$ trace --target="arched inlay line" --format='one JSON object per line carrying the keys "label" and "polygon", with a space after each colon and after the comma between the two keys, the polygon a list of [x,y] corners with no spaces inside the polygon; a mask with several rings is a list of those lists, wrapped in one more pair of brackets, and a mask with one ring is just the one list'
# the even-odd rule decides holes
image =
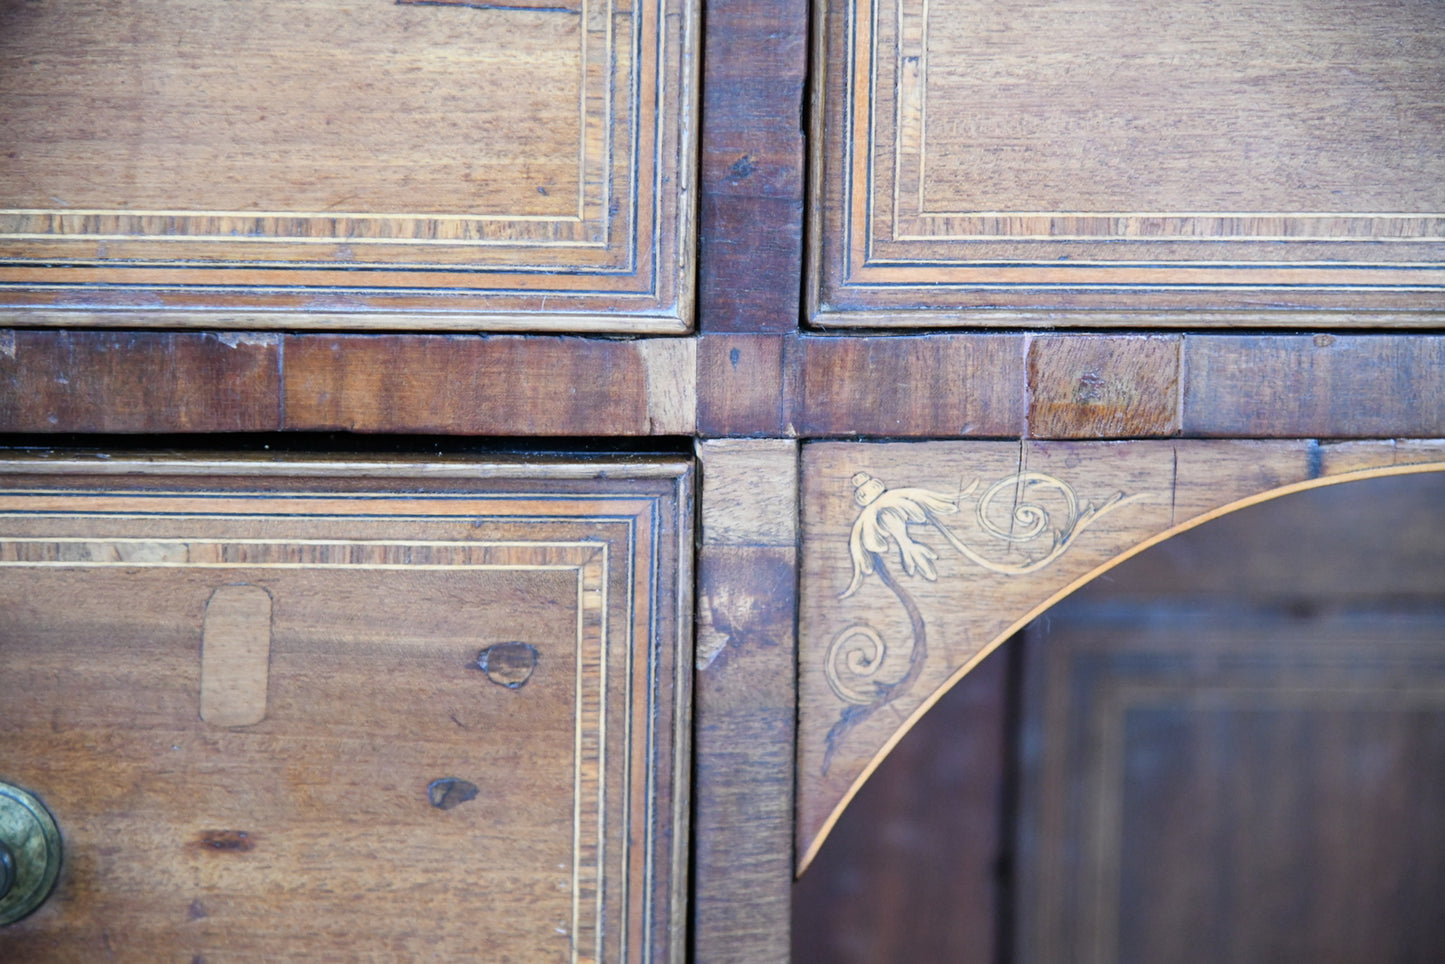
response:
{"label": "arched inlay line", "polygon": [[[919,719],[958,681],[1004,641],[1072,592],[1140,552],[1183,532],[1243,508],[1313,488],[1364,479],[1445,470],[1445,442],[1217,442],[822,444],[810,446],[804,462],[803,594],[800,627],[797,872],[803,873],[860,787]],[[969,547],[992,527],[981,515],[969,529],[970,496],[984,490],[958,474],[962,466],[987,478],[995,465],[997,479],[1015,478],[1014,525],[1033,524],[1026,478],[1043,476],[1070,489],[1052,520],[1035,526],[1043,540],[1034,550]],[[838,689],[848,661],[830,663],[832,641],[857,634],[861,625],[880,641],[866,660],[851,663],[868,673],[869,683]],[[869,508],[884,501],[887,491],[918,504],[900,509],[891,520]],[[885,478],[884,469],[900,486],[854,490],[859,473]],[[925,672],[910,655],[925,623],[928,630]],[[1093,532],[1083,534],[1077,521],[1092,509]],[[943,513],[920,492],[954,506]]]}

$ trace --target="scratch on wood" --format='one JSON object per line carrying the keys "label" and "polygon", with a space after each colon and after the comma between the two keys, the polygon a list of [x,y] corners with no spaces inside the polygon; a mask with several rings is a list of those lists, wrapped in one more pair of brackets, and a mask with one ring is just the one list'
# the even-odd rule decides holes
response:
{"label": "scratch on wood", "polygon": [[1172,471],[1170,489],[1170,497],[1171,501],[1170,510],[1170,523],[1171,529],[1176,523],[1176,512],[1178,477],[1178,448],[1176,446],[1171,448],[1172,460]]}
{"label": "scratch on wood", "polygon": [[1018,506],[1022,495],[1024,484],[1024,478],[1027,462],[1027,444],[1021,440],[1019,446],[1014,496],[1009,518],[1009,529],[1010,537],[1014,535]]}
{"label": "scratch on wood", "polygon": [[16,342],[16,332],[12,329],[0,329],[0,353],[13,360],[16,356],[17,347]]}
{"label": "scratch on wood", "polygon": [[458,6],[472,9],[506,11],[544,13],[579,13],[579,10],[564,6],[536,6],[524,4],[469,2],[469,0],[396,0],[397,5]]}
{"label": "scratch on wood", "polygon": [[249,832],[240,830],[203,830],[198,834],[197,843],[201,849],[222,852],[248,852],[254,848],[254,843]]}

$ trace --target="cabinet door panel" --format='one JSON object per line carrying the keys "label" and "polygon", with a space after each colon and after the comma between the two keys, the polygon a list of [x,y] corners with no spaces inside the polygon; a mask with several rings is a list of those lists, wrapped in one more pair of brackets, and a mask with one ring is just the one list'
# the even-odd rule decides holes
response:
{"label": "cabinet door panel", "polygon": [[685,0],[573,0],[563,3],[334,2],[225,4],[148,1],[128,4],[0,3],[0,301],[14,318],[81,324],[106,323],[100,309],[142,310],[147,324],[235,325],[216,312],[247,312],[246,326],[681,330],[686,327],[690,216],[686,202],[692,6]]}
{"label": "cabinet door panel", "polygon": [[683,885],[687,680],[685,587],[686,465],[660,464],[599,481],[574,468],[501,479],[498,467],[415,467],[415,478],[358,464],[319,477],[219,465],[201,478],[162,471],[104,477],[7,474],[0,499],[0,661],[7,684],[0,702],[0,778],[40,795],[60,825],[66,854],[56,893],[32,916],[0,931],[5,960],[85,960],[108,951],[119,960],[313,958],[376,952],[450,960],[665,960],[679,951],[671,920]]}
{"label": "cabinet door panel", "polygon": [[1227,605],[1064,606],[1053,633],[1039,632],[1031,648],[1025,706],[1018,935],[1021,959],[1069,962],[1393,960],[1422,961],[1439,957],[1441,930],[1431,897],[1445,879],[1445,831],[1438,816],[1445,801],[1445,656],[1440,645],[1445,617],[1437,604],[1282,614],[1278,607],[1254,607],[1231,600]]}
{"label": "cabinet door panel", "polygon": [[1062,310],[1082,312],[1081,324],[1125,324],[1132,313],[1196,307],[1243,314],[1175,318],[1174,325],[1239,322],[1279,308],[1373,311],[1376,322],[1415,322],[1442,307],[1442,244],[1445,240],[1445,121],[1438,98],[1445,58],[1445,21],[1438,5],[1409,0],[1359,4],[1328,0],[1208,4],[1090,0],[1070,4],[960,0],[829,0],[822,14],[821,176],[815,185],[814,321],[832,325],[1015,323]]}

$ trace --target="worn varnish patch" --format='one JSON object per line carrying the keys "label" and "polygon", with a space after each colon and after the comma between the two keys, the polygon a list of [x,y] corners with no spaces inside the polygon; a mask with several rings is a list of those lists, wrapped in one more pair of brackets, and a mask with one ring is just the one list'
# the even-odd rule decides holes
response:
{"label": "worn varnish patch", "polygon": [[272,600],[268,591],[261,587],[246,585],[229,585],[216,589],[207,604],[203,630],[200,705],[200,718],[213,725],[230,727],[255,725],[265,718],[269,675]]}

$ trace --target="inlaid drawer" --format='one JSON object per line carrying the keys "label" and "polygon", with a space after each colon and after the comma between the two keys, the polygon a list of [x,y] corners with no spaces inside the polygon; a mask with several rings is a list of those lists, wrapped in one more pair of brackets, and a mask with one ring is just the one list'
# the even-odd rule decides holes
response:
{"label": "inlaid drawer", "polygon": [[828,0],[814,5],[819,46],[812,65],[816,92],[810,318],[825,327],[1128,326],[1142,327],[1436,325],[1444,302],[1445,132],[1438,99],[1443,33],[1438,5],[1392,0],[1362,6],[1345,0],[1178,3],[1097,0],[1065,5],[1034,0]]}
{"label": "inlaid drawer", "polygon": [[9,324],[367,329],[679,332],[691,325],[693,0],[527,0],[499,4],[438,0],[319,0],[250,4],[163,0],[81,5],[44,1],[0,3],[0,316]]}
{"label": "inlaid drawer", "polygon": [[686,835],[691,468],[678,460],[604,465],[31,461],[0,466],[0,779],[37,795],[59,825],[64,853],[54,894],[30,916],[0,930],[0,956],[8,961],[341,959],[534,961],[680,960]]}

